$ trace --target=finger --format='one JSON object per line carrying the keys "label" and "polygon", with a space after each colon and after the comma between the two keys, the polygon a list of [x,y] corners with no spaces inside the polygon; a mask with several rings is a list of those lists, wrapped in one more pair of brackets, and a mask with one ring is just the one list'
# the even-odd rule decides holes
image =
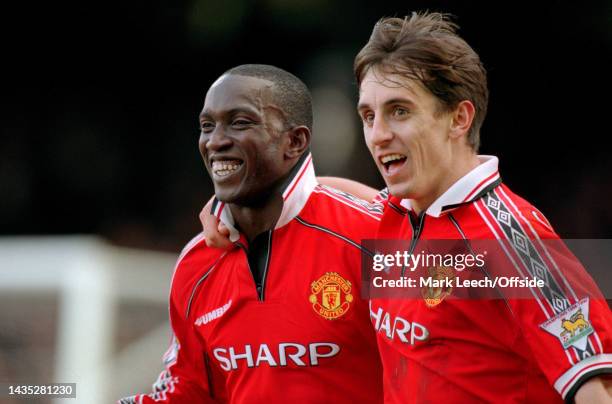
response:
{"label": "finger", "polygon": [[218,226],[218,231],[220,235],[227,237],[229,237],[230,233],[230,231],[229,229],[223,222],[219,221]]}
{"label": "finger", "polygon": [[221,235],[217,233],[216,235],[208,237],[205,237],[206,242],[207,246],[214,248],[217,248],[227,250],[233,248],[233,244],[229,239],[228,237],[224,236]]}

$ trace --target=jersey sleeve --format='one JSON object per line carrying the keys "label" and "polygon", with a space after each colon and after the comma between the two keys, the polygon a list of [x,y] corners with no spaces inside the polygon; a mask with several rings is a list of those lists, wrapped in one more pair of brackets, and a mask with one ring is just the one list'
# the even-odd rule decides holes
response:
{"label": "jersey sleeve", "polygon": [[170,321],[173,333],[172,341],[169,348],[163,356],[164,369],[152,387],[152,392],[147,394],[140,394],[118,400],[118,404],[127,404],[170,403],[174,404],[205,403],[221,403],[225,400],[215,395],[220,393],[217,388],[213,388],[212,381],[212,371],[208,364],[205,347],[195,332],[191,323],[184,317],[173,288],[170,299]]}
{"label": "jersey sleeve", "polygon": [[505,224],[500,223],[500,227],[508,226],[509,231],[502,230],[506,237],[499,241],[503,248],[503,261],[490,266],[494,276],[516,276],[541,280],[540,284],[519,291],[508,288],[500,288],[537,364],[556,391],[568,402],[572,402],[576,392],[585,381],[594,376],[612,372],[612,316],[607,302],[596,284],[583,266],[556,233],[541,212],[530,206],[514,207],[509,209],[510,216],[504,217]]}

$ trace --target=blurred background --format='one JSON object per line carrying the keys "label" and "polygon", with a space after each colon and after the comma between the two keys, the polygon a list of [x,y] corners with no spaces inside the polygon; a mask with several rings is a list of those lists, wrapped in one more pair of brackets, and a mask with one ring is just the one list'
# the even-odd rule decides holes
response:
{"label": "blurred background", "polygon": [[[2,13],[2,110],[0,150],[0,292],[0,381],[40,382],[90,380],[94,397],[79,396],[78,402],[109,402],[115,395],[149,387],[162,365],[159,359],[167,341],[165,301],[175,255],[200,228],[197,214],[213,191],[197,150],[199,112],[208,86],[226,69],[242,63],[265,63],[282,67],[303,79],[313,92],[315,120],[313,151],[318,174],[350,177],[379,188],[383,185],[364,145],[355,109],[357,91],[352,73],[352,58],[365,43],[375,22],[382,16],[403,16],[416,9],[454,13],[462,35],[480,55],[489,73],[490,105],[482,132],[481,153],[499,155],[502,178],[515,191],[539,207],[564,238],[610,238],[612,234],[612,161],[607,143],[612,40],[612,2],[516,1],[511,2],[437,1],[225,0],[177,1],[24,4]],[[107,303],[93,304],[93,295]]]}

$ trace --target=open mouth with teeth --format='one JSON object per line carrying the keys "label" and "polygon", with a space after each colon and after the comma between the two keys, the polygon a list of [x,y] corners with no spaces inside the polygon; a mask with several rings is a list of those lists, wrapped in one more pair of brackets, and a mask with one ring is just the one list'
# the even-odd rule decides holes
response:
{"label": "open mouth with teeth", "polygon": [[234,173],[240,169],[243,165],[243,161],[239,160],[218,160],[216,161],[212,161],[212,171],[214,176],[221,177],[226,177]]}
{"label": "open mouth with teeth", "polygon": [[403,166],[407,159],[407,156],[400,154],[396,153],[394,154],[390,154],[384,156],[378,159],[383,165],[385,170],[385,174],[390,175],[394,174],[396,172]]}

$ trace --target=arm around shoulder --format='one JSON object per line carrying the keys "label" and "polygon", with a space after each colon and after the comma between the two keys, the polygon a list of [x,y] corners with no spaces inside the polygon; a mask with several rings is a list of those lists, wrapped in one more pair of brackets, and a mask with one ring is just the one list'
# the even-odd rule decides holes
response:
{"label": "arm around shoulder", "polygon": [[367,201],[373,201],[375,197],[379,194],[379,191],[366,185],[353,180],[337,177],[317,177],[318,181],[322,184],[354,195]]}

